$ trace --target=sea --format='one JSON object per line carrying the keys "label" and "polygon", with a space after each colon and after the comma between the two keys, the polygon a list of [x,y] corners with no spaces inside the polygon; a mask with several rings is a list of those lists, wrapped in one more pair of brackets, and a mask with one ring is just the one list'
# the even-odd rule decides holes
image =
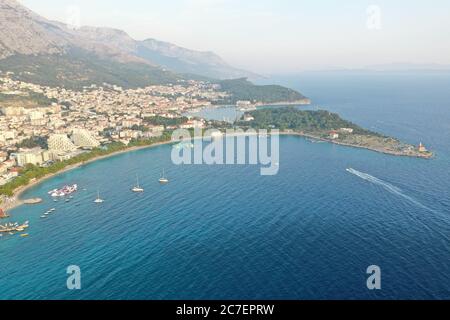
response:
{"label": "sea", "polygon": [[[0,223],[30,221],[29,236],[5,235],[0,238],[0,299],[289,299],[450,299],[450,72],[341,72],[335,71],[276,76],[263,81],[285,85],[299,90],[314,102],[306,108],[330,110],[357,124],[416,145],[421,142],[436,154],[431,160],[391,156],[367,150],[310,141],[301,137],[285,136],[280,138],[279,174],[261,177],[259,165],[174,165],[171,160],[172,145],[167,145],[130,152],[88,164],[45,181],[26,192],[24,198],[41,197],[45,202],[34,206],[22,206],[10,211],[11,218]],[[70,201],[53,202],[47,191],[77,182],[79,190]],[[235,117],[235,108],[202,110],[202,116],[219,119]],[[374,265],[380,268],[380,290],[369,290],[367,268]],[[81,289],[71,291],[66,284],[71,281],[70,266],[79,266]],[[145,193],[133,194],[130,189],[136,181],[137,174]],[[160,185],[158,181],[163,169],[170,180],[168,185]],[[39,218],[50,208],[57,209],[47,219]],[[106,201],[102,204],[94,204],[97,193]]]}

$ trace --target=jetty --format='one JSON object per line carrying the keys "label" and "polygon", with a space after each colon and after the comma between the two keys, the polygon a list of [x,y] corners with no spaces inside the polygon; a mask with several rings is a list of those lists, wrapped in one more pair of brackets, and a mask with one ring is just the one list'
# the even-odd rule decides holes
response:
{"label": "jetty", "polygon": [[30,198],[32,199],[27,199],[23,201],[24,204],[31,205],[42,203],[44,201],[40,198]]}

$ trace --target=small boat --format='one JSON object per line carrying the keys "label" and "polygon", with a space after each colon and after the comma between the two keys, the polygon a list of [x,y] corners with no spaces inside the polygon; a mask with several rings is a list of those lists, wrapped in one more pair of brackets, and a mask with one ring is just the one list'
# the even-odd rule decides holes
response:
{"label": "small boat", "polygon": [[141,187],[140,187],[139,183],[139,179],[137,175],[136,174],[136,179],[137,181],[136,186],[134,186],[131,190],[136,193],[140,193],[144,192],[144,189]]}
{"label": "small boat", "polygon": [[27,237],[30,235],[28,233],[24,233],[24,234],[19,235],[22,237]]}
{"label": "small boat", "polygon": [[166,184],[170,181],[165,177],[165,173],[163,168],[163,172],[160,179],[159,178],[159,183],[162,184]]}
{"label": "small boat", "polygon": [[97,197],[95,201],[93,202],[99,204],[104,202],[104,200],[100,198],[99,191],[97,194]]}
{"label": "small boat", "polygon": [[41,218],[47,218],[47,216],[46,215],[42,215],[42,216],[39,217]]}
{"label": "small boat", "polygon": [[56,211],[56,208],[53,208],[48,211],[52,212]]}

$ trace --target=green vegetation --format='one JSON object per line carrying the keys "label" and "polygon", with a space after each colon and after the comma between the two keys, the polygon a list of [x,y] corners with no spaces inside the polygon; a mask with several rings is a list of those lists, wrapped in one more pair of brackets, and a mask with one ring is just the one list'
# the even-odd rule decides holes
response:
{"label": "green vegetation", "polygon": [[144,120],[147,124],[154,125],[163,125],[164,127],[181,125],[182,124],[189,120],[188,119],[187,117],[173,118],[168,118],[160,116],[157,116],[153,117],[149,117],[144,119]]}
{"label": "green vegetation", "polygon": [[32,91],[27,91],[22,94],[8,94],[0,93],[0,106],[5,107],[15,107],[20,106],[32,108],[35,107],[44,107],[49,106],[52,102],[56,102],[56,99],[50,99],[40,93],[30,92]]}
{"label": "green vegetation", "polygon": [[170,141],[171,137],[171,132],[165,132],[162,136],[148,139],[144,139],[131,141],[128,146],[117,142],[109,144],[106,148],[97,148],[89,152],[83,153],[75,157],[65,161],[55,163],[47,167],[40,167],[32,165],[28,165],[21,170],[19,177],[0,187],[0,195],[12,196],[17,188],[28,185],[32,179],[39,179],[51,174],[57,173],[67,167],[73,165],[86,162],[95,158],[108,155],[134,147],[139,146],[149,146],[156,143]]}
{"label": "green vegetation", "polygon": [[291,89],[276,85],[255,85],[245,78],[229,80],[224,80],[217,82],[221,87],[221,90],[232,94],[232,96],[218,103],[223,104],[234,104],[240,100],[245,100],[255,102],[260,102],[268,104],[282,102],[294,102],[305,98],[303,95],[296,91]]}
{"label": "green vegetation", "polygon": [[101,59],[93,54],[85,52],[81,50],[73,50],[65,55],[16,55],[0,60],[0,70],[15,72],[13,78],[22,81],[53,87],[64,87],[70,89],[78,90],[85,86],[89,86],[93,84],[102,85],[105,83],[121,86],[127,89],[151,85],[175,83],[183,77],[170,72],[147,64],[134,62],[122,63],[113,60]]}
{"label": "green vegetation", "polygon": [[237,123],[242,126],[248,126],[260,129],[265,129],[276,128],[282,130],[286,130],[301,131],[309,133],[328,134],[329,131],[333,130],[337,130],[341,128],[350,128],[354,130],[353,134],[380,136],[380,134],[369,131],[349,121],[343,119],[337,114],[322,110],[315,111],[309,110],[302,110],[292,107],[285,107],[281,108],[270,108],[262,109],[250,112],[249,114],[254,117],[254,120],[249,122],[241,121]]}
{"label": "green vegetation", "polygon": [[19,148],[32,148],[39,147],[43,149],[48,149],[47,138],[47,137],[38,136],[34,136],[24,140],[16,145]]}

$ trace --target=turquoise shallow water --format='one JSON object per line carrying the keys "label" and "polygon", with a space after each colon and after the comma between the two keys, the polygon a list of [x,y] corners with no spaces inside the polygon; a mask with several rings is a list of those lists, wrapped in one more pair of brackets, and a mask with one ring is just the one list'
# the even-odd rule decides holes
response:
{"label": "turquoise shallow water", "polygon": [[[170,160],[171,146],[164,146],[132,152],[96,162],[54,178],[28,191],[25,196],[42,196],[46,201],[38,206],[17,208],[11,212],[15,221],[30,220],[30,238],[4,237],[0,240],[0,298],[50,299],[312,299],[399,299],[450,299],[450,172],[448,168],[450,157],[450,95],[445,88],[450,76],[428,75],[418,78],[407,75],[390,75],[375,78],[369,75],[341,75],[337,84],[334,74],[311,74],[278,81],[299,86],[322,107],[338,111],[350,120],[412,142],[422,141],[437,151],[438,157],[432,161],[388,156],[369,151],[307,141],[298,137],[281,137],[280,174],[269,177],[260,176],[258,166],[174,166]],[[67,183],[78,183],[81,189],[70,203],[51,203],[45,192]],[[374,292],[366,289],[366,268],[374,263],[382,269],[382,290]],[[82,273],[82,291],[69,291],[66,287],[66,266],[80,265]],[[137,173],[146,192],[135,195],[129,191]],[[160,186],[156,180],[164,167],[171,181],[170,185]],[[45,221],[38,217],[51,207],[57,208],[56,213]],[[100,206],[93,204],[98,188],[106,202]],[[354,175],[345,170],[350,167],[368,175]]]}

